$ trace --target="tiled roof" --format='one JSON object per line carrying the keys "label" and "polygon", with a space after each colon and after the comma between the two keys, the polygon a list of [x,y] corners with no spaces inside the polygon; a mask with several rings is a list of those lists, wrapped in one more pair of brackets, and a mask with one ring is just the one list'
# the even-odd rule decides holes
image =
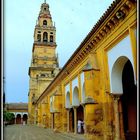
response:
{"label": "tiled roof", "polygon": [[28,110],[28,104],[26,103],[10,103],[6,104],[7,111],[8,110],[17,109],[22,110],[20,109]]}

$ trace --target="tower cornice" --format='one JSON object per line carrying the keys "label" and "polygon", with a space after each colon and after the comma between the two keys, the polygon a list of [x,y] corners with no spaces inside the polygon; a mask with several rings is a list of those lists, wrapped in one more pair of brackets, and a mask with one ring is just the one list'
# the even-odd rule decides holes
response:
{"label": "tower cornice", "polygon": [[33,46],[32,52],[34,52],[35,47],[41,47],[42,45],[42,47],[46,46],[47,48],[51,48],[55,49],[57,46],[55,42],[44,42],[46,43],[42,42],[35,42],[34,41]]}

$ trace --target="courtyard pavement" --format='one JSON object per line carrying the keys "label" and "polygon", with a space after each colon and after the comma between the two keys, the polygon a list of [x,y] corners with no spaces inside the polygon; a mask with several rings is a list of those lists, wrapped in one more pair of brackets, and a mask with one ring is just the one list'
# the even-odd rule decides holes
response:
{"label": "courtyard pavement", "polygon": [[87,140],[83,137],[85,136],[81,134],[65,133],[55,132],[50,129],[47,129],[36,126],[30,125],[7,125],[9,126],[5,126],[3,130],[4,130],[4,140]]}

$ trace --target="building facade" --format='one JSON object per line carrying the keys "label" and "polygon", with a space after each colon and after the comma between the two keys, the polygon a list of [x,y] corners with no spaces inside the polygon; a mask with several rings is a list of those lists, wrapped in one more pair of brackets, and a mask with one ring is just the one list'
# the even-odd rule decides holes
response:
{"label": "building facade", "polygon": [[12,122],[9,123],[14,124],[27,124],[28,118],[28,104],[26,103],[8,103],[10,104],[5,104],[5,110],[9,112],[14,114],[14,119],[10,121]]}
{"label": "building facade", "polygon": [[[33,115],[32,122],[38,125],[56,130],[62,132],[67,132],[78,133],[78,121],[81,120],[84,124],[81,131],[88,140],[129,140],[135,140],[137,136],[137,44],[136,40],[137,36],[137,2],[134,0],[115,0],[92,29],[79,46],[61,70],[50,83],[44,82],[48,85],[39,93],[35,101],[31,103],[31,94],[35,93],[32,88],[36,88],[38,87],[30,84],[29,105],[29,110],[31,110],[34,105],[34,112],[30,111],[29,119]],[[42,88],[43,86],[39,84],[38,88]],[[42,69],[38,68],[38,71],[42,72]],[[31,67],[29,70],[31,76]],[[33,46],[33,50],[35,50],[35,46]],[[43,53],[47,55],[47,51]],[[33,76],[37,76],[36,72]]]}

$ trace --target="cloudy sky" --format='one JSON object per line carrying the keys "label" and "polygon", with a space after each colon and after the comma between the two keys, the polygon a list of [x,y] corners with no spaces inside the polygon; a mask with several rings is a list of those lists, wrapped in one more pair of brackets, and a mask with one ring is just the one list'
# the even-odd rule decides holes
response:
{"label": "cloudy sky", "polygon": [[[31,61],[33,41],[33,37],[34,29],[39,12],[40,11],[40,7],[44,0],[4,0],[4,68],[5,84],[6,102],[28,102],[29,80],[28,71]],[[56,28],[56,38],[57,48],[56,50],[59,55],[59,63],[62,68],[72,54],[80,44],[96,23],[111,4],[114,0],[46,0],[50,7],[50,11],[52,16],[53,21],[55,22]]]}

